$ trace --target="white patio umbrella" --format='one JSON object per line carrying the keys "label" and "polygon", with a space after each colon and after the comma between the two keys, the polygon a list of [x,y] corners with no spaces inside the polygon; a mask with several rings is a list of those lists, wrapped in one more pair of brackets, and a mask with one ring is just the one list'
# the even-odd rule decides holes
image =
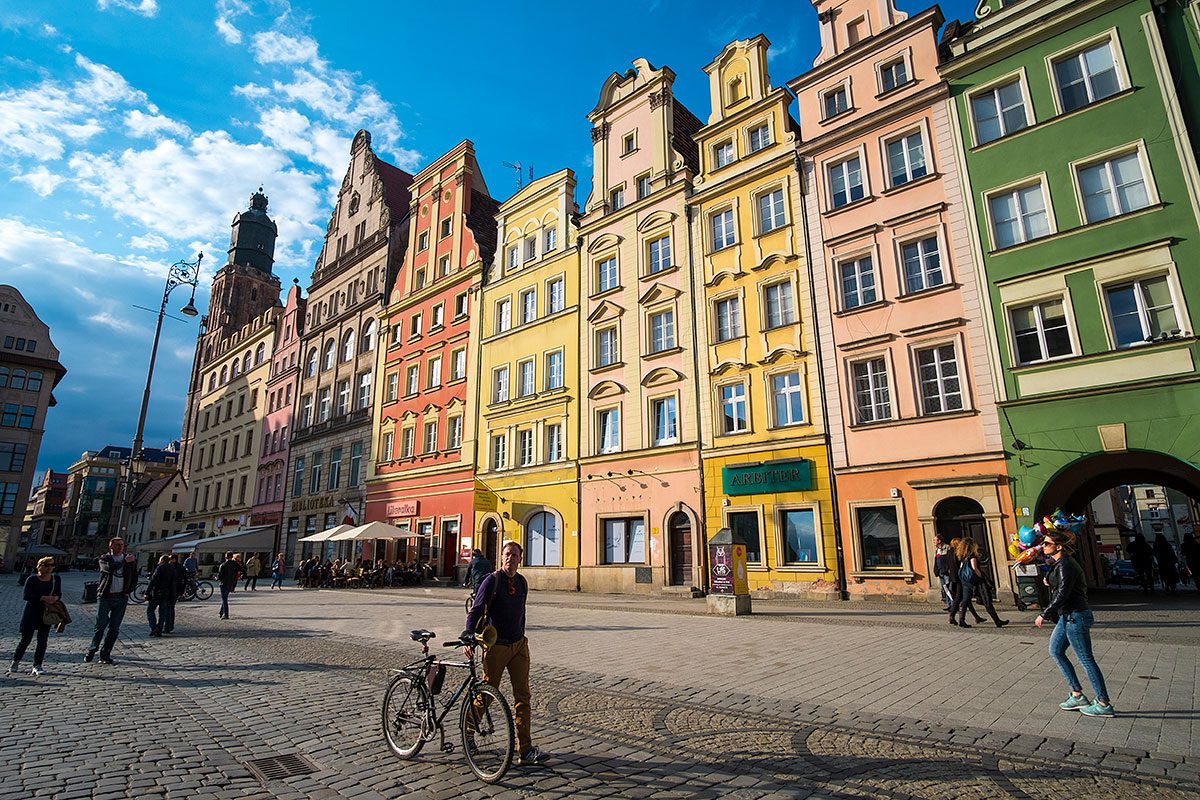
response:
{"label": "white patio umbrella", "polygon": [[343,524],[329,529],[312,534],[301,538],[296,541],[300,542],[322,542],[330,540],[349,530],[353,530],[351,526]]}
{"label": "white patio umbrella", "polygon": [[345,532],[339,538],[363,540],[378,539],[406,539],[414,535],[411,531],[394,526],[384,522],[377,521],[362,525]]}

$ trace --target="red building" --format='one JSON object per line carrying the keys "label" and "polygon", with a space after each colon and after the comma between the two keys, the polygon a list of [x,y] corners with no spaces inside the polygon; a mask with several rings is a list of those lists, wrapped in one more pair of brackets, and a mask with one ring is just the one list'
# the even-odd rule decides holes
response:
{"label": "red building", "polygon": [[411,533],[387,557],[407,561],[416,558],[433,566],[436,575],[450,575],[460,560],[460,532],[473,530],[474,477],[471,405],[476,402],[471,332],[471,304],[495,249],[497,202],[490,197],[470,141],[462,142],[413,178],[408,250],[394,282],[385,288],[383,319],[386,349],[380,360],[373,465],[367,485],[367,521],[384,520]]}

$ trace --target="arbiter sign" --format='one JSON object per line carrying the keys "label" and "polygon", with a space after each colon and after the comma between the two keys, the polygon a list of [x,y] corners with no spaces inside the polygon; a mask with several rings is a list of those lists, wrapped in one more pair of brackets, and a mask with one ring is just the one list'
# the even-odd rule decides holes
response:
{"label": "arbiter sign", "polygon": [[791,459],[787,460],[728,466],[722,468],[722,486],[724,495],[743,495],[806,491],[813,489],[812,474],[812,462],[805,459]]}

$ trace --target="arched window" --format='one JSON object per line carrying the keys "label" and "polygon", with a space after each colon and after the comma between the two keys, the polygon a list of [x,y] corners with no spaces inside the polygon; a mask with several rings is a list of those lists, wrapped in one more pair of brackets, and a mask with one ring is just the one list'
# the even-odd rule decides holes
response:
{"label": "arched window", "polygon": [[227,380],[227,367],[223,366],[221,367],[219,381],[223,385]]}
{"label": "arched window", "polygon": [[5,367],[0,367],[0,389],[8,386],[9,379],[10,373],[9,368]]}
{"label": "arched window", "polygon": [[362,343],[361,347],[363,353],[370,352],[374,350],[376,342],[376,323],[374,319],[370,319],[365,325],[363,331]]}
{"label": "arched window", "polygon": [[208,389],[210,392],[215,388],[217,377],[217,373],[216,372],[209,374]]}
{"label": "arched window", "polygon": [[242,372],[245,373],[250,371],[252,364],[252,358],[251,354],[248,350],[244,355],[242,363]]}
{"label": "arched window", "polygon": [[350,361],[354,355],[354,330],[347,330],[343,338],[341,360],[344,361]]}
{"label": "arched window", "polygon": [[332,368],[334,364],[336,349],[336,343],[334,339],[329,339],[325,345],[324,356],[322,365],[322,369],[325,370]]}
{"label": "arched window", "polygon": [[230,380],[236,379],[240,373],[240,364],[239,360],[235,358],[230,366],[229,375]]}
{"label": "arched window", "polygon": [[12,371],[9,386],[13,389],[25,389],[26,373],[24,369],[14,369]]}
{"label": "arched window", "polygon": [[318,360],[318,352],[315,347],[310,349],[306,362],[306,376],[311,377],[315,376],[317,372]]}
{"label": "arched window", "polygon": [[40,391],[41,389],[43,378],[43,373],[40,371],[32,371],[29,374],[26,386],[27,390],[32,391]]}
{"label": "arched window", "polygon": [[530,517],[526,527],[527,535],[526,562],[528,566],[559,566],[561,558],[561,529],[557,516],[548,512],[539,512]]}
{"label": "arched window", "polygon": [[261,364],[265,358],[265,343],[260,343],[255,353],[255,365]]}

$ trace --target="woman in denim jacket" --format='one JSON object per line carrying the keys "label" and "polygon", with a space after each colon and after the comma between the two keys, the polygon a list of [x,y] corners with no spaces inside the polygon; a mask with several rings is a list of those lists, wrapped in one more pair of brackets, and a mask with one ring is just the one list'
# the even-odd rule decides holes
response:
{"label": "woman in denim jacket", "polygon": [[[1109,700],[1103,675],[1093,655],[1090,633],[1095,618],[1087,603],[1086,583],[1083,570],[1071,555],[1076,545],[1075,534],[1065,530],[1053,530],[1046,534],[1042,547],[1043,554],[1053,561],[1047,582],[1051,589],[1051,601],[1034,622],[1039,628],[1046,622],[1056,623],[1049,644],[1049,653],[1058,665],[1072,692],[1059,708],[1068,711],[1077,711],[1090,717],[1113,717],[1115,712]],[[1074,648],[1076,657],[1087,674],[1095,695],[1095,703],[1084,697],[1076,671],[1066,655],[1067,648]]]}

